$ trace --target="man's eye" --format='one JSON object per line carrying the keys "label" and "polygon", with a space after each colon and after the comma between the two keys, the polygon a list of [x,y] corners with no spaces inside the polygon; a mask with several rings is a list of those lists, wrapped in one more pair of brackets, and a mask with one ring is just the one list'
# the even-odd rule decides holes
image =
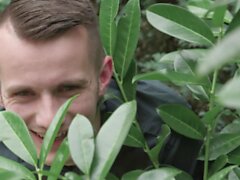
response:
{"label": "man's eye", "polygon": [[33,94],[33,93],[29,91],[21,91],[14,93],[14,96],[25,97],[34,95]]}

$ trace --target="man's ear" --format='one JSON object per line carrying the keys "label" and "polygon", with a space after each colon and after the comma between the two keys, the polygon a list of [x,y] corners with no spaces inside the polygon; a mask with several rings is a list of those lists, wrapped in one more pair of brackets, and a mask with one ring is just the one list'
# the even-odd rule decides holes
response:
{"label": "man's ear", "polygon": [[103,96],[106,90],[109,83],[110,83],[113,71],[113,65],[112,58],[109,56],[105,56],[100,72],[99,77],[99,96]]}

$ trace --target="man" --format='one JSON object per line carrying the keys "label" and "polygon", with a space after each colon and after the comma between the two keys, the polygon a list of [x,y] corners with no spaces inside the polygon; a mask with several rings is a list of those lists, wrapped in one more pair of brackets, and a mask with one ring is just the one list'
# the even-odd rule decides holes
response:
{"label": "man", "polygon": [[[13,0],[0,17],[0,60],[1,104],[7,110],[13,111],[19,114],[25,121],[39,153],[44,136],[57,110],[67,99],[76,94],[80,94],[70,107],[53,147],[47,158],[46,164],[50,165],[57,150],[60,144],[65,137],[70,123],[75,114],[79,113],[85,115],[91,122],[96,133],[99,129],[102,121],[101,117],[104,111],[114,110],[113,105],[119,105],[114,101],[106,102],[101,108],[101,113],[98,105],[99,99],[103,96],[112,77],[112,59],[108,56],[104,56],[98,33],[97,18],[94,9],[88,0]],[[168,103],[170,98],[175,102],[186,103],[168,88],[164,86],[153,83],[142,82],[139,85],[138,97],[143,97],[139,99],[139,113],[143,113],[140,119],[140,124],[150,145],[153,145],[162,123],[154,108],[163,103]],[[132,148],[124,147],[114,165],[113,170],[118,176],[129,170],[139,168],[143,168],[149,165],[149,160],[141,150]],[[168,152],[174,152],[170,159],[162,162],[169,162],[187,171],[191,171],[192,164],[187,164],[186,167],[180,167],[183,163],[176,158],[176,151],[185,151],[180,149],[177,144],[181,143],[181,137],[177,137],[169,141]],[[1,144],[0,150],[0,154],[18,161],[18,159]],[[162,92],[165,96],[158,98],[154,97]],[[70,161],[65,165],[70,166],[75,165]],[[194,151],[193,155],[194,159],[198,151]],[[114,83],[110,86],[115,91]],[[156,100],[153,101],[149,100],[149,96]],[[152,90],[150,95],[148,87]]]}

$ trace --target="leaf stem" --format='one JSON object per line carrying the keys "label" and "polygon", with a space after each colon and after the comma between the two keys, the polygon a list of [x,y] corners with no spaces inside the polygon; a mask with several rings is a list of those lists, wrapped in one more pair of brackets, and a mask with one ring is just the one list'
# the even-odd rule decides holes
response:
{"label": "leaf stem", "polygon": [[42,173],[40,169],[38,168],[36,168],[37,176],[38,176],[38,180],[42,180]]}
{"label": "leaf stem", "polygon": [[207,134],[205,142],[205,151],[204,166],[204,175],[203,180],[207,180],[208,178],[208,169],[209,163],[208,165],[209,156],[209,152],[210,140],[211,132],[211,128],[209,125],[207,128]]}
{"label": "leaf stem", "polygon": [[125,102],[129,101],[128,100],[122,85],[122,80],[121,82],[118,76],[118,75],[114,69],[114,76],[116,81],[119,88],[124,101]]}
{"label": "leaf stem", "polygon": [[215,70],[213,76],[212,85],[210,93],[210,103],[209,107],[210,111],[214,106],[215,102],[215,93],[217,80],[218,74],[218,70]]}
{"label": "leaf stem", "polygon": [[[128,99],[122,85],[122,81],[119,79],[118,75],[114,69],[114,76],[116,81],[119,88],[124,101],[125,102],[129,101],[128,100]],[[159,167],[159,163],[154,161],[150,153],[150,149],[145,139],[144,140],[144,151],[146,152],[154,167],[154,168],[158,168]],[[143,134],[142,130],[137,120],[135,120],[135,124],[138,130],[141,134]]]}
{"label": "leaf stem", "polygon": [[[204,166],[204,175],[203,180],[207,180],[208,178],[208,174],[209,158],[209,152],[210,140],[212,133],[213,127],[210,126],[212,125],[208,125],[207,128],[207,133],[205,141],[205,149]],[[209,110],[213,109],[215,104],[215,95],[217,80],[218,74],[218,70],[215,70],[213,76],[212,82],[212,86],[210,92],[210,97]]]}

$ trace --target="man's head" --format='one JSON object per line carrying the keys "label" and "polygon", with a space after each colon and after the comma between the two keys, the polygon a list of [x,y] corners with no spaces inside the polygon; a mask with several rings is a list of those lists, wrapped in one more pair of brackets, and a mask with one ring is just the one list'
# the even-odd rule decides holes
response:
{"label": "man's head", "polygon": [[97,106],[99,99],[103,94],[111,78],[112,70],[112,65],[111,58],[103,56],[102,49],[99,38],[96,15],[91,3],[87,0],[13,0],[3,13],[0,19],[0,47],[1,51],[0,56],[0,77],[2,105],[8,110],[18,113],[25,121],[30,131],[39,152],[42,139],[51,121],[57,110],[67,99],[76,94],[80,94],[72,105],[61,128],[59,136],[55,142],[52,150],[47,159],[47,163],[50,164],[55,154],[56,150],[66,134],[69,124],[76,113],[80,113],[88,117],[91,121],[95,129],[98,130],[100,124],[99,113]]}

